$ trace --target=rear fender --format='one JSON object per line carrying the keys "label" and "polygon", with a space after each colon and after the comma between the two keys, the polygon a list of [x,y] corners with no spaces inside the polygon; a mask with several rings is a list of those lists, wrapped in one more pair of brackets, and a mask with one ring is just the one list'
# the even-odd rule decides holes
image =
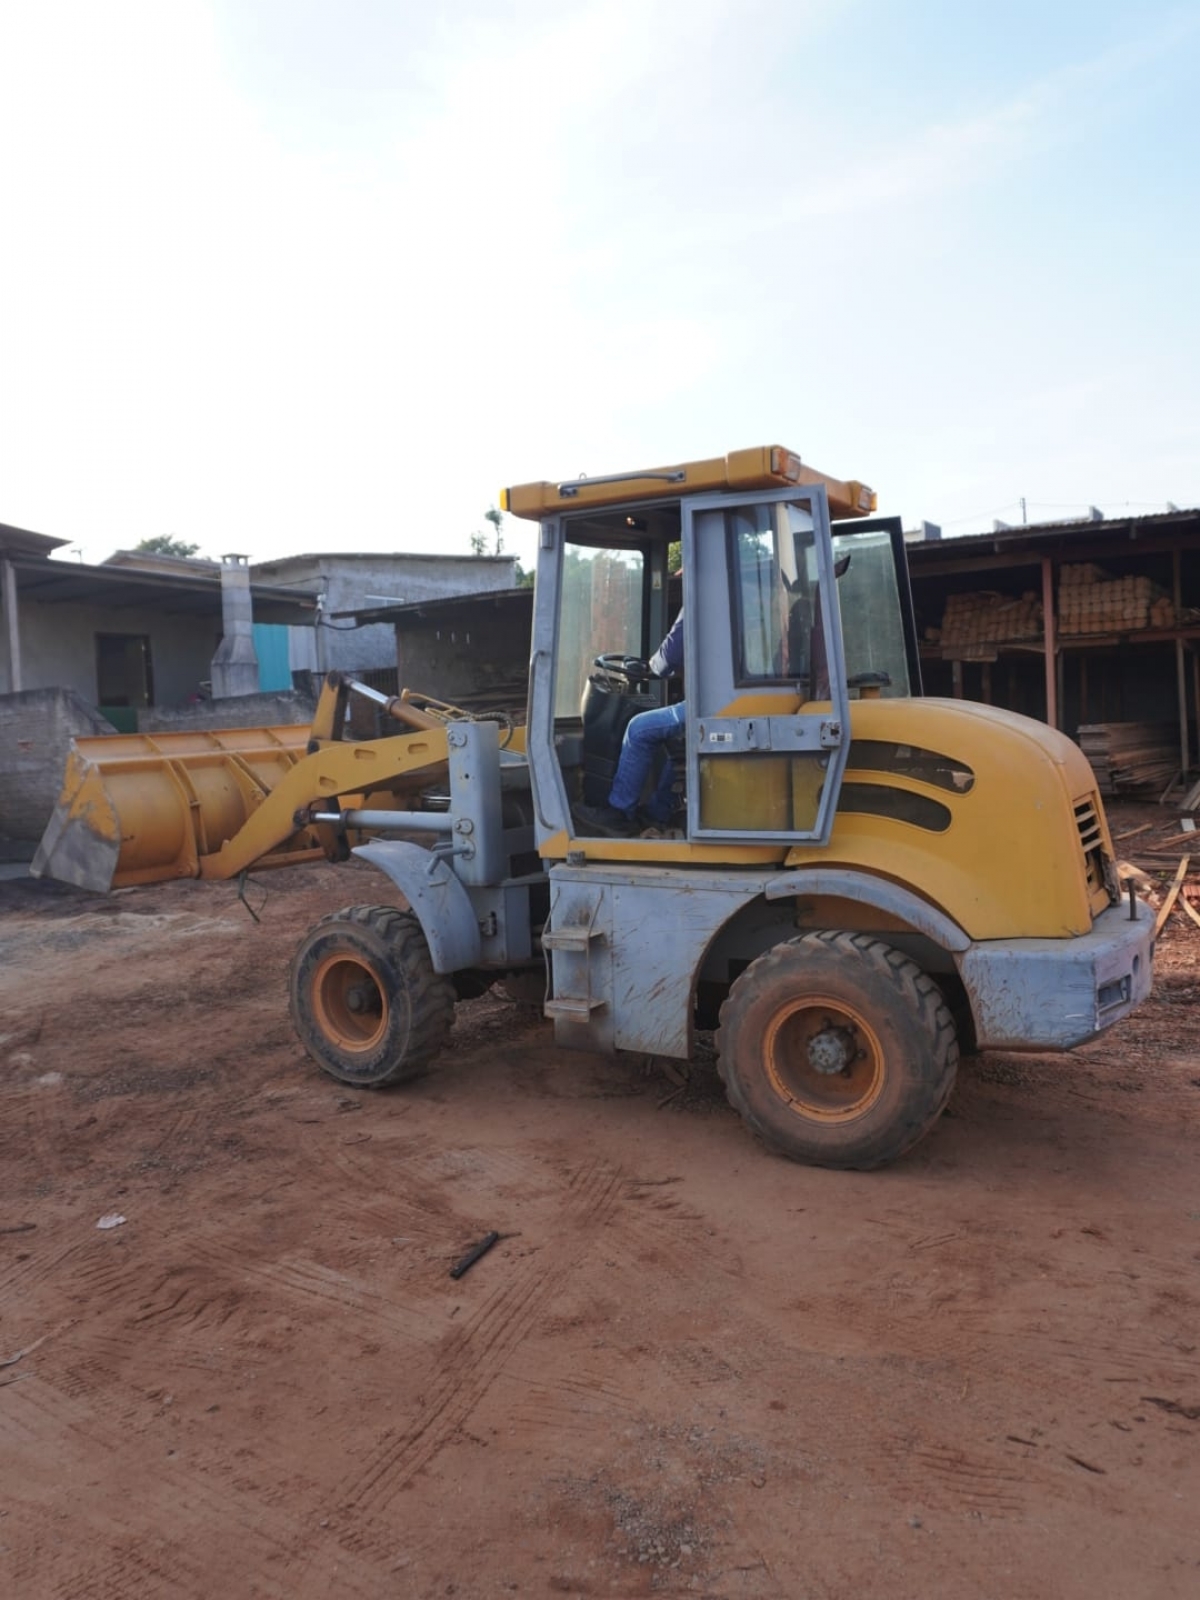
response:
{"label": "rear fender", "polygon": [[443,860],[415,843],[390,840],[378,840],[356,847],[353,852],[386,874],[401,892],[422,927],[436,973],[450,974],[478,964],[481,956],[481,933],[476,913],[466,889]]}
{"label": "rear fender", "polygon": [[958,923],[924,899],[899,885],[868,873],[844,868],[813,868],[785,873],[769,880],[764,887],[765,898],[769,901],[795,896],[812,897],[828,896],[857,902],[896,918],[946,951],[960,955],[970,948],[971,940]]}

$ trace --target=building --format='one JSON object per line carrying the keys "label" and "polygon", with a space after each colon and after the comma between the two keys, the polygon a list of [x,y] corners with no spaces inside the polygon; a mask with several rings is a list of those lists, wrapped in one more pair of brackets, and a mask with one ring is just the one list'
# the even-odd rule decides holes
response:
{"label": "building", "polygon": [[[97,566],[50,559],[66,541],[0,525],[0,577],[3,581],[3,623],[0,627],[0,693],[47,687],[70,689],[105,712],[183,706],[207,691],[213,657],[222,636],[221,563],[138,551],[119,551]],[[395,634],[391,626],[357,626],[353,612],[389,604],[512,587],[516,578],[515,557],[342,553],[287,558],[250,567],[250,589],[261,690],[290,690],[297,672],[320,674],[332,667],[360,671],[395,665]],[[128,715],[114,719],[130,726]]]}
{"label": "building", "polygon": [[[291,628],[286,643],[256,636],[261,666],[274,659],[276,677],[284,671],[282,652],[286,649],[286,669],[292,673],[304,670],[320,674],[333,668],[360,673],[392,668],[396,663],[394,628],[361,619],[373,611],[450,597],[512,589],[518,578],[516,557],[427,554],[330,553],[290,557],[255,565],[251,570],[253,581],[304,589],[318,596],[319,610],[316,629]],[[263,688],[279,686],[264,677]]]}
{"label": "building", "polygon": [[[153,706],[182,706],[198,698],[211,677],[211,663],[223,633],[222,586],[218,564],[152,556],[144,564],[131,557],[96,565],[50,558],[66,541],[0,524],[0,585],[3,601],[0,629],[0,694],[51,688],[72,691],[116,724],[134,727],[138,711]],[[317,612],[316,595],[281,585],[254,580],[250,589],[256,619],[279,626],[313,627]]]}
{"label": "building", "polygon": [[1161,728],[1172,749],[1168,767],[1180,772],[1199,765],[1195,728],[1200,696],[1200,509],[1170,509],[1162,513],[1039,524],[910,545],[908,553],[926,693],[978,699],[1041,719],[1076,738],[1082,726],[1138,723]]}

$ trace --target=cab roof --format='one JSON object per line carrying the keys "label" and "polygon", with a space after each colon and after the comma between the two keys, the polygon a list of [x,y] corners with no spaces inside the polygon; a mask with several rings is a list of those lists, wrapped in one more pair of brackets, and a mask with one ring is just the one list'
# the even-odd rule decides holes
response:
{"label": "cab roof", "polygon": [[773,445],[735,451],[720,457],[598,477],[519,485],[501,490],[500,507],[514,515],[538,520],[550,513],[660,499],[680,499],[685,495],[823,485],[826,489],[831,519],[868,515],[876,509],[876,493],[859,481],[836,479],[804,464],[799,455],[781,446]]}

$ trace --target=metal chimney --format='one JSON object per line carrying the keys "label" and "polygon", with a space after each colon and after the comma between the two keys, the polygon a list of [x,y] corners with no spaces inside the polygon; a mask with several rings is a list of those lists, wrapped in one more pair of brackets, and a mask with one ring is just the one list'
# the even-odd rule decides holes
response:
{"label": "metal chimney", "polygon": [[259,693],[259,668],[253,641],[253,619],[248,556],[228,554],[222,557],[221,577],[223,624],[223,637],[211,664],[213,699],[220,699]]}

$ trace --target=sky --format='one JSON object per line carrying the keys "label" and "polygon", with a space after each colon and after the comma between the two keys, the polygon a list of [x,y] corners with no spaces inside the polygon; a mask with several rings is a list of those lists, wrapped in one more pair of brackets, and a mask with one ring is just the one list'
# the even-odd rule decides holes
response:
{"label": "sky", "polygon": [[[158,533],[259,559],[319,550],[468,551],[502,485],[619,471],[780,442],[823,471],[873,484],[882,510],[962,533],[1027,520],[1200,505],[1200,3],[1016,0],[989,7],[907,0],[314,0],[0,0],[0,520],[62,538],[89,561]],[[531,564],[534,529],[506,518],[505,547]]]}

